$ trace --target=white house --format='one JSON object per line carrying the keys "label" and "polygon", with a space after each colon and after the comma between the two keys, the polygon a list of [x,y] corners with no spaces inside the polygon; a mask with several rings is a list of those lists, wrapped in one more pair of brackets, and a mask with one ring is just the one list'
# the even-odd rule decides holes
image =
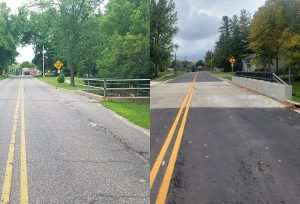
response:
{"label": "white house", "polygon": [[[264,70],[263,65],[257,65],[253,62],[257,55],[256,54],[252,54],[242,59],[243,65],[243,71],[248,72],[252,72],[260,70]],[[279,71],[283,71],[287,68],[284,60],[279,58],[278,61],[278,67]],[[273,62],[270,66],[270,71],[275,72],[276,72],[276,59],[273,59],[272,62]],[[269,66],[270,65],[267,65],[267,70]]]}

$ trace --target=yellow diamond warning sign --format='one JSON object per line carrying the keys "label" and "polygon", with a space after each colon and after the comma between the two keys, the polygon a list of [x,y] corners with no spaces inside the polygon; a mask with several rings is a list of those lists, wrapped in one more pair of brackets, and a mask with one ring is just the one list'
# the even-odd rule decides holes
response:
{"label": "yellow diamond warning sign", "polygon": [[63,64],[61,61],[57,60],[54,64],[54,67],[59,70],[62,68]]}
{"label": "yellow diamond warning sign", "polygon": [[231,64],[234,64],[235,60],[236,61],[232,56],[229,61]]}

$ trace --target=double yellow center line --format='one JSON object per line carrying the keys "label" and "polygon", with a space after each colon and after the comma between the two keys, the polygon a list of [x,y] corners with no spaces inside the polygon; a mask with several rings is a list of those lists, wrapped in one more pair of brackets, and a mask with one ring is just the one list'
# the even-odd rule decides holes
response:
{"label": "double yellow center line", "polygon": [[28,199],[27,166],[26,156],[25,125],[24,100],[24,90],[23,79],[21,81],[18,93],[16,106],[14,116],[13,125],[11,133],[11,138],[9,146],[8,155],[5,172],[4,180],[1,197],[0,204],[8,204],[10,200],[11,188],[12,179],[13,171],[14,156],[16,140],[18,121],[19,123],[19,110],[21,106],[21,143],[21,152],[20,159],[21,157],[20,174],[20,204],[24,204],[28,203]]}
{"label": "double yellow center line", "polygon": [[175,119],[165,141],[162,147],[158,156],[155,161],[150,173],[150,189],[151,189],[155,180],[163,160],[168,149],[179,121],[181,117],[184,107],[185,110],[180,126],[174,145],[172,151],[161,185],[156,200],[156,204],[164,204],[166,201],[169,188],[174,169],[182,138],[187,118],[194,90],[196,80],[198,73],[198,71],[194,77],[191,85],[188,90],[188,92],[185,97],[183,101]]}

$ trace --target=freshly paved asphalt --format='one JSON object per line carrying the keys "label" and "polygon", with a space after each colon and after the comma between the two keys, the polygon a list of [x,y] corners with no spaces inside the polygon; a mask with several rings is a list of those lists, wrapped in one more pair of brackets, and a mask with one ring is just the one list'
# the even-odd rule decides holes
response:
{"label": "freshly paved asphalt", "polygon": [[[149,182],[149,134],[133,127],[110,111],[89,99],[70,92],[57,89],[48,86],[33,78],[23,78],[14,78],[0,84],[0,190],[2,190],[4,175],[17,96],[21,80],[24,82],[24,96],[26,132],[26,144],[28,179],[29,203],[150,203]],[[20,181],[20,126],[18,124],[11,189],[10,203],[19,203]]]}
{"label": "freshly paved asphalt", "polygon": [[[185,203],[214,204],[251,203],[293,204],[300,203],[300,114],[292,110],[286,109],[281,103],[256,93],[216,79],[205,72],[200,72],[198,77],[184,133],[168,193],[167,203],[176,203],[181,204]],[[169,83],[156,86],[151,89],[151,169],[163,144],[195,73],[189,73],[184,76],[175,80],[175,83]],[[155,203],[158,191],[167,165],[177,132],[175,132],[173,140],[170,145],[153,186],[151,190],[151,203]]]}

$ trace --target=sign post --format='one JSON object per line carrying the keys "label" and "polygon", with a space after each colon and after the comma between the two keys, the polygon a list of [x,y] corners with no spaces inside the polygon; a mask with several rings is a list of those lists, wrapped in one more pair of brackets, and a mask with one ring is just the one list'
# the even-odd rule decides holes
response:
{"label": "sign post", "polygon": [[234,57],[231,57],[229,60],[229,62],[231,63],[232,73],[233,71],[233,67],[236,60],[235,61]]}

